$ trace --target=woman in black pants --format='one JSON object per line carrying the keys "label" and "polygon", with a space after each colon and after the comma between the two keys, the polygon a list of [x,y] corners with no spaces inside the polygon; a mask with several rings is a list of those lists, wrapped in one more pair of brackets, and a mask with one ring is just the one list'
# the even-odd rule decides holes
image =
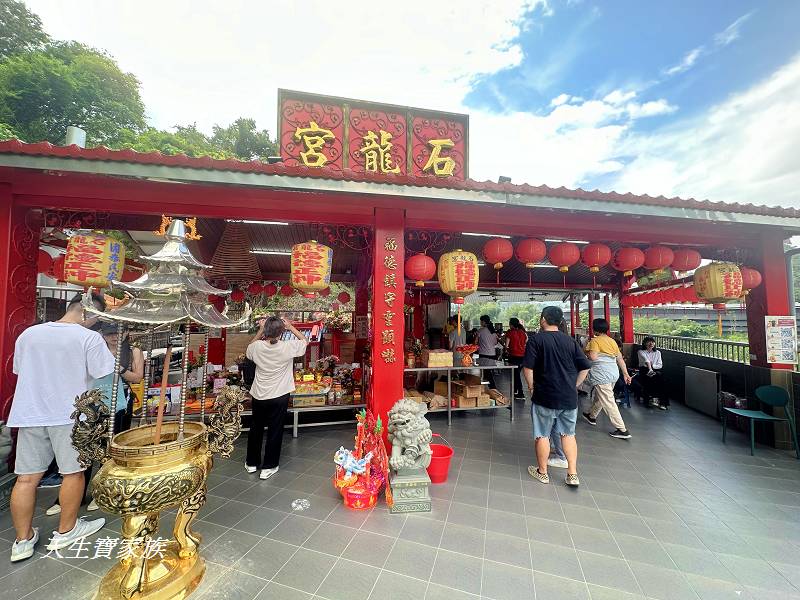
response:
{"label": "woman in black pants", "polygon": [[[246,351],[246,357],[254,362],[256,366],[254,381],[250,389],[252,399],[252,422],[248,436],[247,455],[245,466],[248,473],[254,473],[260,469],[260,479],[267,479],[278,471],[282,443],[284,422],[287,411],[290,394],[295,391],[293,367],[294,358],[303,356],[306,352],[307,342],[304,336],[287,320],[272,316],[261,322],[258,331]],[[287,328],[297,339],[289,340],[281,340]],[[266,442],[262,458],[262,447],[265,427],[267,429]]]}
{"label": "woman in black pants", "polygon": [[661,353],[656,347],[655,339],[647,336],[642,342],[642,348],[638,351],[639,367],[639,375],[638,380],[643,389],[645,404],[655,406],[662,410],[668,410],[670,402],[666,394],[662,375],[663,361]]}

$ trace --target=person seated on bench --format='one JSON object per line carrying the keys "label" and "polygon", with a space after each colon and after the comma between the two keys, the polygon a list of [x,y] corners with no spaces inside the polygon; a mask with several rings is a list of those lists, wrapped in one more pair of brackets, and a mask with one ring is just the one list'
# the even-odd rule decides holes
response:
{"label": "person seated on bench", "polygon": [[638,382],[642,387],[645,402],[664,410],[668,410],[670,403],[665,391],[662,372],[663,366],[663,361],[661,353],[656,347],[656,343],[653,337],[645,337],[642,343],[642,347],[638,352],[639,374]]}

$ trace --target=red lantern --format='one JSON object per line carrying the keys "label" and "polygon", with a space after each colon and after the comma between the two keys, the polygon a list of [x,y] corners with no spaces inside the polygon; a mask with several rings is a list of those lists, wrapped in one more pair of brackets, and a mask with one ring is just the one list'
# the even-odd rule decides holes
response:
{"label": "red lantern", "polygon": [[40,249],[38,255],[37,263],[37,267],[38,273],[47,274],[51,272],[53,263],[53,259],[51,255],[44,250]]}
{"label": "red lantern", "polygon": [[437,265],[433,258],[424,254],[415,254],[407,259],[404,267],[406,276],[410,279],[415,280],[416,287],[424,287],[424,282],[433,278],[436,273]]}
{"label": "red lantern", "polygon": [[126,267],[123,271],[121,281],[124,282],[131,282],[136,280],[140,277],[142,273]]}
{"label": "red lantern", "polygon": [[762,277],[759,271],[748,267],[740,267],[742,278],[742,286],[744,291],[743,295],[745,295],[751,290],[762,284]]}
{"label": "red lantern", "polygon": [[256,296],[262,293],[263,291],[263,287],[261,284],[254,282],[249,285],[247,289],[248,293],[249,293],[254,296]]}
{"label": "red lantern", "polygon": [[569,242],[560,242],[553,245],[549,251],[548,258],[550,263],[558,267],[560,272],[564,273],[568,272],[569,268],[580,260],[581,252],[576,244]]}
{"label": "red lantern", "polygon": [[672,263],[674,259],[674,253],[670,247],[656,245],[658,246],[651,246],[644,251],[645,260],[644,265],[646,269],[658,272],[662,271]]}
{"label": "red lantern", "polygon": [[673,252],[674,256],[671,265],[672,268],[680,272],[685,272],[692,271],[699,267],[701,263],[701,255],[697,250],[691,249],[678,249]]}
{"label": "red lantern", "polygon": [[242,302],[245,298],[245,294],[243,290],[237,288],[232,291],[230,295],[230,299],[234,302]]}
{"label": "red lantern", "polygon": [[635,270],[641,267],[644,263],[645,259],[645,255],[640,249],[633,247],[623,247],[616,251],[612,260],[612,265],[615,270],[622,271],[624,276],[631,276]]}
{"label": "red lantern", "polygon": [[319,295],[322,297],[327,297],[329,296],[331,292],[330,287],[329,287],[319,292]]}
{"label": "red lantern", "polygon": [[601,268],[610,262],[612,255],[611,249],[607,245],[600,243],[592,243],[585,246],[581,254],[581,259],[584,265],[586,265],[592,273],[597,273]]}
{"label": "red lantern", "polygon": [[64,266],[65,268],[65,255],[60,255],[54,259],[52,269],[52,274],[55,279],[60,282],[65,282]]}
{"label": "red lantern", "polygon": [[342,304],[346,304],[350,302],[351,298],[348,292],[341,292],[337,297],[338,301]]}
{"label": "red lantern", "polygon": [[525,264],[526,268],[532,269],[547,256],[547,248],[544,242],[535,238],[527,238],[518,242],[515,251],[517,260]]}
{"label": "red lantern", "polygon": [[289,297],[293,295],[294,291],[294,287],[293,289],[292,286],[288,285],[283,285],[280,289],[280,294],[285,297]]}
{"label": "red lantern", "polygon": [[270,283],[263,287],[263,292],[267,297],[271,297],[275,295],[277,293],[278,289],[276,285],[272,283]]}
{"label": "red lantern", "polygon": [[514,249],[512,244],[508,239],[502,238],[492,238],[483,246],[483,256],[487,263],[492,263],[496,271],[503,267],[503,263],[511,259],[514,254]]}

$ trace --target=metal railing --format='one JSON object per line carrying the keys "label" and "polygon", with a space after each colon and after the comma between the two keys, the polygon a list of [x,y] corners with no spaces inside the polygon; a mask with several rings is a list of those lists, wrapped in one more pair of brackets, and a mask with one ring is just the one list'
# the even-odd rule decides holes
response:
{"label": "metal railing", "polygon": [[745,342],[712,339],[657,335],[645,333],[635,333],[634,340],[639,345],[646,336],[654,339],[657,347],[661,349],[721,359],[736,362],[749,364],[750,358],[749,343]]}

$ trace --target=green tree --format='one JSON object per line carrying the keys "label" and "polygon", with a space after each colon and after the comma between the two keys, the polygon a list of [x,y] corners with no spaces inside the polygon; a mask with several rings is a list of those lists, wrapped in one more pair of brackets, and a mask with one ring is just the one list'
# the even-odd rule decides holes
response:
{"label": "green tree", "polygon": [[40,18],[35,14],[28,10],[24,3],[17,0],[0,0],[0,61],[13,54],[44,48],[45,44],[49,42],[50,38],[43,30]]}
{"label": "green tree", "polygon": [[150,127],[140,132],[125,129],[120,132],[118,138],[112,146],[114,148],[130,148],[140,152],[151,152],[156,151],[166,155],[185,154],[192,157],[207,156],[220,159],[232,158],[233,154],[219,148],[212,144],[207,136],[197,129],[193,124],[189,126],[177,126],[175,132],[169,132]]}
{"label": "green tree", "polygon": [[264,160],[268,157],[278,154],[278,148],[276,142],[271,139],[267,130],[258,130],[254,119],[248,118],[239,118],[226,127],[214,126],[210,141],[216,148],[226,151],[239,158],[245,160],[259,159]]}
{"label": "green tree", "polygon": [[4,140],[14,138],[18,138],[18,136],[14,130],[9,126],[4,123],[0,123],[0,140]]}
{"label": "green tree", "polygon": [[138,131],[144,128],[144,106],[139,94],[139,81],[131,74],[122,72],[114,60],[103,53],[74,42],[52,44],[44,49],[12,55],[0,64],[0,122],[4,122],[26,140],[62,143],[68,125],[76,125],[86,130],[89,144],[111,145],[118,139],[123,129]]}

